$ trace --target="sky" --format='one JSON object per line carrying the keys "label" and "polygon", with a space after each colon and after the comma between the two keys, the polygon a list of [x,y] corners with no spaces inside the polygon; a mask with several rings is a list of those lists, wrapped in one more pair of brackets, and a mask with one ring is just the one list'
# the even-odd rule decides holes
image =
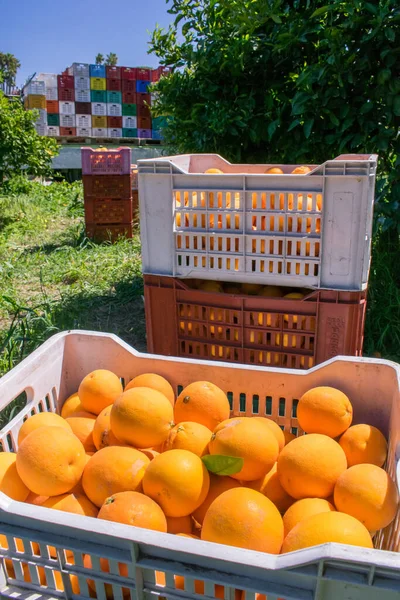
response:
{"label": "sky", "polygon": [[168,4],[163,0],[0,0],[0,52],[14,54],[22,63],[17,75],[17,85],[23,84],[27,78],[36,72],[59,73],[74,62],[93,63],[97,53],[107,54],[114,51],[118,56],[120,66],[158,66],[157,56],[147,54],[150,32],[154,30],[156,23],[166,28],[174,16],[167,14]]}

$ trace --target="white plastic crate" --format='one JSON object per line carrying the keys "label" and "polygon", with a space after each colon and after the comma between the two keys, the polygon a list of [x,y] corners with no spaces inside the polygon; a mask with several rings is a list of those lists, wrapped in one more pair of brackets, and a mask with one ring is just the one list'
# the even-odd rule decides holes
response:
{"label": "white plastic crate", "polygon": [[[319,166],[309,165],[312,170],[305,175],[290,174],[296,165],[232,165],[217,155],[184,155],[171,157],[139,160],[139,180],[143,273],[228,281],[236,281],[275,285],[352,290],[366,289],[369,274],[375,179],[377,155],[342,155]],[[274,166],[280,167],[284,174],[265,174],[266,170]],[[224,174],[204,174],[208,168],[219,168]]]}
{"label": "white plastic crate", "polygon": [[60,127],[75,127],[76,125],[76,116],[73,114],[60,114]]}
{"label": "white plastic crate", "polygon": [[[129,590],[131,599],[159,600],[160,596],[173,600],[180,598],[198,600],[205,597],[194,592],[194,580],[204,581],[207,598],[214,598],[214,583],[225,586],[224,598],[233,600],[235,589],[246,590],[245,600],[255,600],[255,592],[266,594],[269,600],[398,600],[400,585],[400,517],[375,538],[376,550],[336,544],[328,544],[278,556],[184,538],[17,502],[0,493],[0,529],[7,537],[9,550],[1,549],[1,556],[12,560],[16,578],[10,579],[3,566],[0,591],[2,598],[72,598],[69,575],[77,574],[82,595],[89,597],[86,578],[96,580],[97,599],[105,600],[104,582],[110,584],[115,598],[122,600],[122,587]],[[140,373],[155,372],[167,378],[177,393],[185,386],[198,379],[215,382],[229,395],[234,415],[268,415],[289,430],[298,426],[293,413],[295,402],[309,388],[321,385],[337,386],[352,399],[355,422],[369,422],[380,428],[389,439],[387,469],[393,478],[400,475],[398,450],[400,442],[400,368],[393,363],[374,359],[337,358],[304,372],[162,357],[138,353],[114,335],[77,331],[56,335],[0,380],[0,410],[23,392],[27,394],[27,406],[0,432],[0,442],[4,451],[17,450],[18,432],[25,417],[40,411],[59,411],[65,399],[77,389],[82,378],[94,369],[110,369],[127,382]],[[186,588],[184,592],[175,590],[173,574],[184,575]],[[108,558],[111,574],[100,571],[99,557]],[[25,582],[21,564],[28,564],[32,583]],[[56,591],[55,572],[67,591],[65,595]],[[89,570],[83,566],[83,553],[91,556],[93,568]],[[165,588],[155,577],[155,570],[166,575]],[[28,541],[39,543],[41,556],[36,555]],[[23,539],[24,551],[16,551],[15,538]],[[126,576],[118,575],[118,563],[126,564]],[[47,587],[39,587],[39,577],[45,572]],[[47,546],[56,547],[57,557],[50,557]],[[64,553],[65,549],[73,553],[73,561]]]}
{"label": "white plastic crate", "polygon": [[101,116],[106,116],[107,114],[107,103],[96,103],[92,102],[92,115]]}
{"label": "white plastic crate", "polygon": [[76,125],[77,127],[90,128],[92,124],[91,115],[81,114],[77,114],[76,117]]}
{"label": "white plastic crate", "polygon": [[39,114],[38,119],[37,117],[36,124],[39,125],[47,125],[47,110],[45,109],[36,109]]}
{"label": "white plastic crate", "polygon": [[57,74],[53,73],[39,73],[36,78],[36,80],[45,82],[46,90],[49,86],[49,88],[57,88]]}
{"label": "white plastic crate", "polygon": [[59,137],[60,135],[60,133],[59,126],[47,126],[47,136],[55,137]]}
{"label": "white plastic crate", "polygon": [[75,102],[67,101],[60,101],[59,104],[59,109],[60,115],[70,115],[75,114]]}
{"label": "white plastic crate", "polygon": [[122,104],[118,103],[107,103],[107,116],[121,116],[122,114]]}
{"label": "white plastic crate", "polygon": [[107,129],[108,135],[108,137],[113,138],[121,138],[122,136],[122,128],[109,128]]}
{"label": "white plastic crate", "polygon": [[85,63],[73,63],[71,67],[68,70],[68,71],[70,75],[74,75],[76,77],[88,77],[90,76],[89,71],[89,64]]}
{"label": "white plastic crate", "polygon": [[46,100],[50,100],[48,101],[54,100],[58,100],[58,88],[56,87],[47,87],[46,85],[46,90],[45,94],[46,96]]}
{"label": "white plastic crate", "polygon": [[23,90],[25,96],[32,95],[45,95],[45,90],[46,86],[44,81],[32,80]]}
{"label": "white plastic crate", "polygon": [[90,90],[91,89],[75,89],[75,101],[78,102],[89,102],[91,101]]}
{"label": "white plastic crate", "polygon": [[48,125],[36,123],[35,126],[36,131],[39,135],[46,136],[47,134],[47,126]]}
{"label": "white plastic crate", "polygon": [[122,119],[123,124],[123,128],[137,128],[137,117],[135,116],[123,116]]}
{"label": "white plastic crate", "polygon": [[77,136],[80,137],[91,137],[92,135],[92,131],[91,127],[77,127]]}
{"label": "white plastic crate", "polygon": [[83,89],[85,90],[90,89],[90,77],[88,76],[75,76],[74,81],[75,89]]}
{"label": "white plastic crate", "polygon": [[108,129],[106,128],[92,128],[92,136],[95,137],[108,137]]}

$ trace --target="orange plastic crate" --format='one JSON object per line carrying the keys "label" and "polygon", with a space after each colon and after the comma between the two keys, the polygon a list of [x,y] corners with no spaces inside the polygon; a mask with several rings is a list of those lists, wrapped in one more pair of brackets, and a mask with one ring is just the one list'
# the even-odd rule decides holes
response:
{"label": "orange plastic crate", "polygon": [[126,175],[83,175],[84,198],[98,199],[102,198],[127,199],[131,199],[132,195],[132,183],[131,174]]}
{"label": "orange plastic crate", "polygon": [[99,224],[121,224],[131,222],[133,217],[133,207],[131,199],[124,200],[106,199],[97,199],[85,198],[85,219],[86,223]]}
{"label": "orange plastic crate", "polygon": [[109,240],[112,242],[117,240],[121,237],[132,238],[133,232],[133,224],[131,221],[130,223],[120,224],[92,224],[86,223],[86,233],[87,237],[92,239],[96,241],[105,241]]}

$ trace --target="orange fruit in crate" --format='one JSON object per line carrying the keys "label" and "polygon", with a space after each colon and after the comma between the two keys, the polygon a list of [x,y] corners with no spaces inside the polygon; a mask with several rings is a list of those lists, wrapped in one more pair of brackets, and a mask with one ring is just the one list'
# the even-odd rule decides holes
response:
{"label": "orange fruit in crate", "polygon": [[228,490],[240,487],[239,482],[228,476],[219,476],[209,472],[210,482],[209,491],[203,503],[193,512],[193,516],[196,522],[200,525],[202,525],[205,516],[210,506],[214,500],[224,492]]}
{"label": "orange fruit in crate", "polygon": [[278,509],[280,513],[284,513],[295,501],[284,489],[280,483],[277,471],[277,464],[275,463],[271,470],[265,475],[258,480],[252,481],[247,484],[250,488],[258,491],[271,500]]}
{"label": "orange fruit in crate", "polygon": [[161,507],[167,517],[183,517],[189,515],[203,503],[209,490],[209,474],[204,464],[198,456],[189,451],[176,449],[167,451],[155,458],[147,467],[143,480],[143,489],[145,494],[156,501]]}
{"label": "orange fruit in crate", "polygon": [[39,495],[54,496],[69,492],[79,481],[86,463],[85,449],[80,441],[72,432],[60,427],[49,426],[36,429],[27,436],[18,449],[16,463],[18,473],[25,484],[31,491]]}
{"label": "orange fruit in crate", "polygon": [[307,173],[311,172],[311,168],[307,166],[297,166],[292,172],[292,174],[307,174]]}
{"label": "orange fruit in crate", "polygon": [[78,391],[67,398],[63,404],[61,410],[61,417],[64,419],[68,418],[71,414],[76,412],[80,412],[84,410],[79,397]]}
{"label": "orange fruit in crate", "polygon": [[199,285],[198,288],[199,290],[208,292],[217,293],[223,293],[223,289],[222,285],[218,282],[214,281],[205,281]]}
{"label": "orange fruit in crate", "polygon": [[69,493],[51,497],[41,503],[41,506],[53,509],[96,518],[98,513],[98,508],[83,494],[70,492],[72,493]]}
{"label": "orange fruit in crate", "polygon": [[271,167],[265,171],[265,174],[283,174],[283,170],[278,167]]}
{"label": "orange fruit in crate", "polygon": [[208,446],[212,435],[212,431],[200,423],[192,422],[182,422],[172,428],[163,446],[163,450],[184,449],[194,453],[200,457],[208,453]]}
{"label": "orange fruit in crate", "polygon": [[157,390],[145,387],[133,387],[122,394],[113,404],[110,417],[112,431],[120,441],[138,448],[147,448],[161,444],[166,440],[173,426],[173,408],[166,396]]}
{"label": "orange fruit in crate", "polygon": [[133,491],[125,491],[114,494],[106,499],[99,511],[97,518],[135,526],[167,533],[167,523],[166,518],[161,508],[155,501],[141,493]]}
{"label": "orange fruit in crate", "polygon": [[267,285],[262,288],[258,295],[260,296],[274,298],[279,298],[283,297],[283,293],[281,289],[279,287],[275,286],[269,286]]}
{"label": "orange fruit in crate", "polygon": [[[107,600],[114,600],[113,587],[112,583],[101,584],[102,588],[104,586],[105,595]],[[101,557],[100,560],[100,570],[104,573],[110,573],[110,567],[108,559]],[[127,564],[123,563],[118,563],[118,569],[120,577],[128,577],[129,573]],[[97,598],[95,580],[87,579],[87,583],[92,596]],[[87,554],[84,557],[84,566],[85,570],[93,569],[92,564],[91,556]],[[122,595],[125,599],[130,596],[130,592],[128,588],[122,588]],[[90,578],[90,573],[87,571],[86,575]],[[86,593],[82,591],[81,594],[87,595],[87,591]],[[95,567],[97,576],[98,568]]]}
{"label": "orange fruit in crate", "polygon": [[34,505],[39,506],[46,500],[48,499],[48,496],[44,496],[33,493],[34,492],[29,492],[28,496],[25,501],[26,503]]}
{"label": "orange fruit in crate", "polygon": [[150,461],[160,454],[160,452],[159,451],[152,448],[149,448],[145,449],[141,449],[141,452],[146,456],[148,457]]}
{"label": "orange fruit in crate", "polygon": [[316,514],[330,512],[335,510],[333,504],[326,499],[318,498],[303,498],[293,503],[286,511],[283,517],[283,520],[285,536],[300,522]]}
{"label": "orange fruit in crate", "polygon": [[96,506],[101,507],[104,502],[109,496],[122,491],[142,491],[142,480],[146,469],[150,462],[148,458],[140,451],[129,447],[123,447],[113,446],[101,449],[93,455],[87,464],[84,470],[82,480],[83,489],[88,497]]}
{"label": "orange fruit in crate", "polygon": [[264,424],[271,431],[275,437],[278,443],[279,449],[279,453],[285,445],[285,437],[283,431],[278,424],[271,419],[264,417],[257,416],[252,418],[257,420]]}
{"label": "orange fruit in crate", "polygon": [[283,431],[283,432],[285,440],[285,445],[286,445],[293,440],[297,438],[296,437],[293,433],[286,430]]}
{"label": "orange fruit in crate", "polygon": [[369,531],[374,531],[384,528],[392,522],[396,515],[399,502],[399,496],[396,484],[384,470],[376,465],[366,464],[359,464],[351,467],[338,478],[334,491],[334,500],[337,510],[347,513],[362,522]]}
{"label": "orange fruit in crate", "polygon": [[2,492],[14,500],[25,502],[30,492],[30,491],[21,478],[17,471],[16,462],[16,454],[9,452],[0,452],[0,491]]}
{"label": "orange fruit in crate", "polygon": [[248,295],[259,295],[261,291],[263,288],[263,286],[259,284],[247,283],[242,283],[241,286],[242,293]]}
{"label": "orange fruit in crate", "polygon": [[223,174],[223,171],[217,168],[209,168],[203,173],[208,174]]}
{"label": "orange fruit in crate", "polygon": [[122,394],[123,390],[120,379],[115,374],[108,370],[103,369],[99,369],[88,374],[82,381],[78,389],[78,393],[83,409],[97,415],[106,407],[112,404]]}
{"label": "orange fruit in crate", "polygon": [[357,464],[367,463],[382,467],[386,459],[387,453],[387,441],[379,429],[370,425],[364,424],[350,426],[340,438],[339,442],[346,455],[348,466],[350,467]]}
{"label": "orange fruit in crate", "polygon": [[129,382],[125,388],[125,391],[137,387],[146,387],[157,390],[165,395],[173,406],[175,402],[175,396],[174,391],[170,383],[163,377],[159,375],[151,373],[146,373],[137,376]]}
{"label": "orange fruit in crate", "polygon": [[312,497],[327,498],[332,495],[337,480],[347,467],[347,462],[345,454],[339,444],[327,436],[319,434],[310,434],[298,437],[283,448],[278,458],[277,466],[279,481],[288,494],[296,499]]}
{"label": "orange fruit in crate", "polygon": [[209,445],[209,452],[213,455],[222,455],[243,458],[244,462],[241,470],[237,473],[232,475],[233,478],[243,481],[253,481],[261,477],[270,470],[276,461],[279,453],[279,446],[276,438],[271,429],[257,418],[243,417],[228,420],[216,427]]}
{"label": "orange fruit in crate", "polygon": [[192,535],[193,525],[193,521],[192,516],[189,515],[181,517],[166,517],[167,523],[167,532],[171,534],[183,534]]}
{"label": "orange fruit in crate", "polygon": [[99,450],[105,447],[112,446],[118,446],[127,445],[118,440],[118,439],[111,430],[110,418],[112,405],[103,409],[97,417],[93,429],[93,441],[96,449]]}
{"label": "orange fruit in crate", "polygon": [[300,427],[307,433],[317,433],[326,435],[333,438],[338,436],[348,429],[351,424],[353,416],[353,411],[351,403],[348,397],[342,392],[336,388],[325,386],[313,388],[303,394],[298,403],[297,408],[297,417]]}
{"label": "orange fruit in crate", "polygon": [[273,503],[261,493],[251,489],[240,487],[223,492],[210,506],[205,516],[201,533],[201,539],[207,541],[248,549],[276,554],[280,552],[283,540],[283,523],[281,515]]}
{"label": "orange fruit in crate", "polygon": [[20,445],[25,438],[34,430],[44,426],[55,426],[62,427],[71,432],[71,426],[60,416],[54,413],[48,412],[44,412],[42,413],[38,413],[28,418],[22,425],[19,431],[18,438],[18,445]]}
{"label": "orange fruit in crate", "polygon": [[178,397],[174,409],[174,415],[175,423],[179,424],[184,421],[193,421],[201,424],[213,431],[218,424],[229,418],[230,412],[229,402],[225,393],[213,383],[205,381],[198,381],[190,384],[184,388]]}
{"label": "orange fruit in crate", "polygon": [[241,290],[240,286],[232,284],[226,284],[224,287],[224,292],[228,294],[232,294],[239,295],[241,294]]}
{"label": "orange fruit in crate", "polygon": [[74,434],[82,443],[86,452],[96,452],[96,447],[93,438],[93,431],[96,419],[96,416],[91,413],[85,412],[78,412],[80,413],[75,413],[66,419],[66,423],[70,426]]}
{"label": "orange fruit in crate", "polygon": [[340,512],[332,511],[333,512],[318,513],[298,523],[288,534],[283,542],[282,553],[286,553],[321,544],[332,542],[369,548],[373,548],[372,538],[365,526],[356,519],[346,514]]}

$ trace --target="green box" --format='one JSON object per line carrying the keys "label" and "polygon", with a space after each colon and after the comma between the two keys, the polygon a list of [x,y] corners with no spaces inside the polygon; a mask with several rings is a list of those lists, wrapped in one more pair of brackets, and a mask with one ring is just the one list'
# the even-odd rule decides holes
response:
{"label": "green box", "polygon": [[132,138],[136,138],[138,137],[137,128],[124,128],[123,127],[122,132],[123,137]]}
{"label": "green box", "polygon": [[121,104],[122,102],[122,93],[119,91],[107,91],[107,103],[116,103]]}
{"label": "green box", "polygon": [[59,114],[49,114],[48,112],[47,117],[47,125],[50,126],[59,126],[60,124],[60,119]]}
{"label": "green box", "polygon": [[91,102],[98,103],[106,103],[107,101],[107,92],[104,90],[91,90]]}
{"label": "green box", "polygon": [[137,108],[136,104],[122,104],[122,115],[125,116],[136,116],[137,114]]}

